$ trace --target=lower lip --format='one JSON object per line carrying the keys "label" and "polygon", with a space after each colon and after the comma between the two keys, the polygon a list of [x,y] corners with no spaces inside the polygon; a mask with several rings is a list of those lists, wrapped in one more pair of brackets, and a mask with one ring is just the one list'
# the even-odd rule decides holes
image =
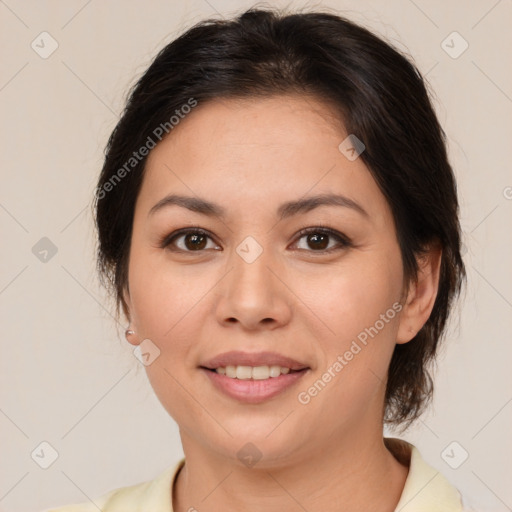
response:
{"label": "lower lip", "polygon": [[262,380],[257,380],[249,379],[245,380],[230,378],[212,371],[201,368],[217,389],[229,396],[245,403],[257,404],[276,396],[292,386],[296,383],[307,373],[308,369],[303,370],[286,374],[282,374],[278,377],[272,377]]}

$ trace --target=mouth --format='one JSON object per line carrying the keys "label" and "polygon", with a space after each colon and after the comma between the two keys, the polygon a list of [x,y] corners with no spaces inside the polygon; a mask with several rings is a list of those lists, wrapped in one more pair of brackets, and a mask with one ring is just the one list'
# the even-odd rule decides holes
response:
{"label": "mouth", "polygon": [[231,379],[246,380],[267,380],[273,378],[277,378],[284,375],[301,372],[306,370],[309,368],[295,369],[295,370],[288,367],[277,365],[268,366],[268,365],[255,366],[239,365],[238,366],[230,365],[216,368],[200,367],[208,371],[217,373]]}
{"label": "mouth", "polygon": [[241,375],[236,378],[244,379],[251,378],[247,368],[253,369],[257,368],[255,375],[257,380],[259,375],[266,375],[261,378],[268,378],[266,368],[268,367],[269,376],[275,375],[278,378],[277,367],[286,369],[283,373],[287,373],[286,368],[290,371],[302,370],[309,366],[304,363],[300,362],[290,357],[274,352],[267,351],[257,352],[230,351],[218,355],[207,361],[201,362],[201,367],[211,370],[220,370],[220,373],[234,377],[233,367],[238,375],[239,370]]}
{"label": "mouth", "polygon": [[256,352],[231,351],[218,355],[207,361],[202,362],[199,368],[216,391],[237,401],[248,404],[257,404],[278,396],[291,388],[311,370],[309,366],[285,355],[270,351]]}
{"label": "mouth", "polygon": [[217,392],[239,403],[248,404],[259,404],[281,396],[285,396],[285,392],[291,390],[311,369],[305,368],[298,370],[291,370],[291,368],[274,365],[257,367],[241,366],[233,366],[221,367],[213,369],[204,367],[199,367],[210,383]]}

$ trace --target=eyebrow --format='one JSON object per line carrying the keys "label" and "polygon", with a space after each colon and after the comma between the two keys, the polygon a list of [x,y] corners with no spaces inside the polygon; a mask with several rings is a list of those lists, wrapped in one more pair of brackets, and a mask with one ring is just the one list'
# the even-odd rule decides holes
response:
{"label": "eyebrow", "polygon": [[[321,206],[336,206],[348,208],[353,210],[365,217],[369,218],[367,211],[357,202],[345,196],[337,194],[321,194],[283,203],[277,210],[277,216],[282,220],[297,214],[308,212]],[[185,208],[191,211],[211,217],[225,218],[226,214],[226,210],[219,205],[198,197],[193,197],[174,194],[170,194],[159,201],[149,210],[148,217],[165,208],[174,205]]]}

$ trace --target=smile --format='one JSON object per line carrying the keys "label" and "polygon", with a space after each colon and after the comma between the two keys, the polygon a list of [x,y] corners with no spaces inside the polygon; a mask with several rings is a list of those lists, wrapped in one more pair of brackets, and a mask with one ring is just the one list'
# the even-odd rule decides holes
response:
{"label": "smile", "polygon": [[273,366],[260,366],[256,367],[244,366],[228,366],[214,369],[201,368],[201,371],[205,374],[216,390],[229,397],[241,402],[249,404],[258,404],[277,396],[294,386],[308,372],[309,368],[305,368],[301,370],[291,370],[287,367]]}
{"label": "smile", "polygon": [[271,378],[276,378],[283,374],[288,374],[291,370],[287,367],[282,367],[278,365],[274,365],[270,366],[266,365],[252,367],[243,365],[235,366],[230,365],[230,366],[216,368],[215,371],[219,374],[224,375],[229,378],[244,380],[252,379],[255,380],[265,380]]}

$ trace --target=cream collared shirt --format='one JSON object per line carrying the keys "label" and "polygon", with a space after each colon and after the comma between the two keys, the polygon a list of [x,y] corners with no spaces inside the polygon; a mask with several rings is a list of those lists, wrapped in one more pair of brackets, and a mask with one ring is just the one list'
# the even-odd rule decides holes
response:
{"label": "cream collared shirt", "polygon": [[[409,466],[409,472],[399,501],[394,512],[462,512],[468,509],[463,508],[461,496],[458,490],[450,484],[443,475],[425,462],[416,447],[402,440],[391,438],[384,438],[385,444],[398,460]],[[53,509],[48,509],[42,512],[103,512],[172,512],[171,488],[179,471],[184,464],[185,459],[181,459],[178,463],[168,468],[153,480],[113,490],[103,495],[92,503],[75,504]]]}

